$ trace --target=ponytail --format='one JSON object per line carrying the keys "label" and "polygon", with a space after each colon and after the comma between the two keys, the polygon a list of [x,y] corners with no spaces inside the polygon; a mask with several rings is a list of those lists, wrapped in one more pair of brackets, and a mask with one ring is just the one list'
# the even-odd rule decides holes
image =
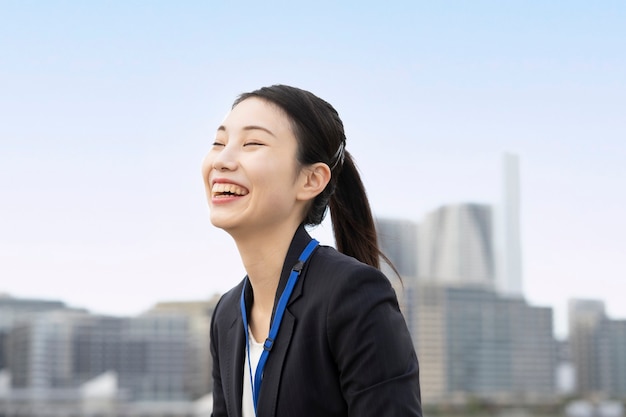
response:
{"label": "ponytail", "polygon": [[335,240],[338,251],[355,258],[362,262],[379,269],[381,257],[399,277],[400,275],[387,256],[383,254],[378,245],[377,234],[374,221],[364,185],[351,155],[347,150],[345,154],[343,164],[338,176],[335,189],[329,200],[329,207],[332,221]]}
{"label": "ponytail", "polygon": [[365,189],[357,169],[349,152],[345,151],[343,166],[337,179],[336,188],[330,198],[329,206],[337,250],[379,269],[379,261],[380,251],[378,247],[375,226],[370,206]]}

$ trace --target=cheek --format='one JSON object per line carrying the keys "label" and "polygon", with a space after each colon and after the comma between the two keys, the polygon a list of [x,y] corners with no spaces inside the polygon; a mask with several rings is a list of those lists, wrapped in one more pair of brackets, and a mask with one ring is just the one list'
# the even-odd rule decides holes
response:
{"label": "cheek", "polygon": [[205,182],[209,181],[208,180],[208,176],[213,166],[213,159],[210,153],[209,153],[202,159],[201,166],[201,171]]}
{"label": "cheek", "polygon": [[275,160],[266,159],[261,161],[254,168],[254,173],[256,177],[266,185],[273,185],[276,187],[281,188],[292,185],[294,181],[295,171],[292,166],[291,161]]}
{"label": "cheek", "polygon": [[296,185],[293,170],[283,167],[279,167],[273,166],[271,171],[267,171],[267,175],[262,179],[262,188],[267,196],[277,204],[280,202],[283,203],[295,199],[295,191]]}

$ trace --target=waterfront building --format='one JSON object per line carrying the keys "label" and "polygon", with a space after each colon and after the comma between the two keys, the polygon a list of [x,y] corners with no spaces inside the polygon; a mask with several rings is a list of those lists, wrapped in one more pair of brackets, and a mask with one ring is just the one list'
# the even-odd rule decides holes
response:
{"label": "waterfront building", "polygon": [[104,316],[89,316],[89,318],[74,324],[72,343],[72,366],[75,385],[83,384],[107,372],[119,370],[122,364],[123,350],[123,330],[128,319],[124,318]]}
{"label": "waterfront building", "polygon": [[[418,262],[417,251],[417,224],[411,221],[407,220],[383,218],[376,218],[376,225],[379,246],[383,252],[393,264],[404,281],[410,283],[416,281],[417,277]],[[388,270],[383,271],[389,276],[393,276],[395,272]]]}
{"label": "waterfront building", "polygon": [[50,389],[71,387],[74,383],[72,338],[74,326],[78,323],[89,318],[87,312],[70,310],[55,310],[57,311],[42,312],[34,314],[17,322],[8,334],[6,343],[7,353],[7,368],[11,375],[11,383],[13,389],[28,389],[34,392],[43,392]]}
{"label": "waterfront building", "polygon": [[120,388],[127,393],[129,401],[186,401],[191,399],[191,395],[187,388],[187,373],[190,368],[189,359],[189,325],[187,317],[183,314],[166,312],[152,312],[127,319],[123,330],[121,346],[122,356],[118,374]]}
{"label": "waterfront building", "polygon": [[113,317],[93,315],[83,310],[62,309],[24,314],[5,333],[3,346],[6,352],[6,368],[2,373],[3,386],[10,386],[10,392],[4,396],[40,401],[57,397],[71,396],[82,384],[114,371],[119,394],[124,401],[173,402],[200,398],[209,392],[198,392],[198,386],[192,383],[199,367],[204,366],[201,371],[205,378],[203,388],[207,390],[206,365],[210,354],[201,362],[195,362],[193,339],[190,335],[190,318],[185,314],[173,311],[152,311],[136,317]]}
{"label": "waterfront building", "polygon": [[556,362],[552,323],[552,309],[528,306],[522,299],[501,297],[492,289],[467,285],[447,286],[436,284],[421,284],[413,293],[412,304],[416,310],[417,332],[413,337],[420,361],[423,400],[425,404],[438,404],[454,402],[464,403],[473,398],[506,404],[543,403],[554,399]]}
{"label": "waterfront building", "polygon": [[622,399],[626,399],[626,320],[616,320],[607,318],[604,323],[603,336],[603,340],[606,345],[606,352],[608,359],[609,368],[608,377],[608,395],[613,398]]}
{"label": "waterfront building", "polygon": [[7,368],[8,364],[7,349],[7,341],[9,332],[19,320],[33,313],[47,311],[67,309],[64,303],[60,301],[50,300],[26,299],[14,298],[6,294],[0,294],[0,371]]}
{"label": "waterfront building", "polygon": [[[409,294],[417,281],[417,224],[411,221],[399,219],[377,218],[376,225],[379,247],[383,253],[393,265],[396,270],[392,269],[385,260],[381,258],[381,269],[389,279],[398,297],[399,305],[407,323],[410,333],[414,335],[415,325],[414,319],[415,315],[411,304],[407,303],[411,298]],[[398,273],[401,279],[396,278]]]}
{"label": "waterfront building", "polygon": [[188,322],[189,338],[188,342],[189,352],[187,376],[187,380],[186,384],[192,399],[196,399],[201,397],[212,391],[212,363],[210,349],[210,328],[211,318],[216,305],[219,300],[219,295],[215,295],[211,299],[204,301],[161,302],[155,305],[149,312],[156,313],[156,312],[182,314],[187,318]]}
{"label": "waterfront building", "polygon": [[422,282],[432,282],[444,284],[468,284],[481,285],[488,288],[494,288],[495,268],[493,242],[492,209],[489,205],[470,203],[443,206],[425,216],[418,228],[417,248],[418,252],[418,280]]}
{"label": "waterfront building", "polygon": [[569,337],[571,347],[576,379],[576,390],[579,395],[594,398],[598,396],[621,399],[626,398],[626,337],[626,320],[612,320],[606,316],[604,302],[597,300],[577,300],[570,300],[568,305]]}

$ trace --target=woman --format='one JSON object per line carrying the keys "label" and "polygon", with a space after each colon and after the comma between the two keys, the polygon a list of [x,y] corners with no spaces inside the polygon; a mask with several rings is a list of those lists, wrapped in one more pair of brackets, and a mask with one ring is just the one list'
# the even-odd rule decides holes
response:
{"label": "woman", "polygon": [[[241,95],[217,131],[214,144],[203,162],[203,172],[212,224],[228,232],[234,239],[247,273],[243,281],[223,296],[215,309],[211,330],[214,388],[214,416],[275,416],[279,417],[372,416],[421,416],[421,408],[417,358],[394,292],[388,280],[378,269],[380,256],[373,219],[364,188],[351,156],[346,149],[342,122],[332,106],[309,92],[289,86],[276,85]],[[320,225],[328,206],[330,210],[337,249],[320,245],[306,233],[305,226]]]}

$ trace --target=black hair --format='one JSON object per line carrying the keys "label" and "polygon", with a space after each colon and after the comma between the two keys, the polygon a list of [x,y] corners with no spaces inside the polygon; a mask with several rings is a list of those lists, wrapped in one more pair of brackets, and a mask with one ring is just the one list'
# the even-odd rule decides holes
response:
{"label": "black hair", "polygon": [[298,143],[298,160],[303,166],[321,162],[327,164],[331,170],[331,178],[327,186],[313,201],[306,212],[304,220],[304,225],[318,225],[322,222],[328,207],[331,215],[336,246],[339,251],[379,269],[381,256],[395,271],[392,264],[379,248],[375,224],[366,192],[357,168],[351,155],[346,149],[346,138],[343,124],[337,112],[332,105],[308,91],[285,85],[274,85],[239,95],[232,107],[251,97],[259,98],[278,106],[288,117]]}

